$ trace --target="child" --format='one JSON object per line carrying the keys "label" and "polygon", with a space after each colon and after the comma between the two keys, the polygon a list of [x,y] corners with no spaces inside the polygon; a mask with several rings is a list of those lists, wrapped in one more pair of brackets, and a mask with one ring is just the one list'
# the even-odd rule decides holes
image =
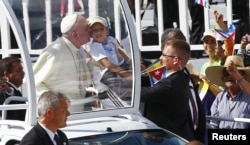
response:
{"label": "child", "polygon": [[[108,24],[104,18],[100,17],[95,17],[89,20],[89,24],[91,31],[92,40],[84,46],[85,50],[90,54],[91,59],[93,63],[93,76],[94,84],[99,93],[105,92],[110,88],[121,97],[127,97],[131,96],[132,90],[132,81],[131,77],[132,73],[129,69],[130,67],[130,61],[128,56],[122,49],[117,40],[113,37],[109,36],[109,29]],[[125,85],[126,87],[122,86]]]}
{"label": "child", "polygon": [[109,34],[109,28],[107,23],[105,19],[101,17],[95,17],[90,20],[89,21],[89,25],[91,29],[91,35],[93,39],[92,42],[92,46],[95,42],[99,43],[101,47],[96,47],[89,46],[92,48],[88,50],[87,50],[90,54],[92,58],[102,66],[108,68],[109,71],[114,72],[118,74],[123,77],[127,77],[131,76],[131,73],[124,73],[124,70],[129,70],[128,65],[126,68],[125,66],[129,60],[128,56],[119,48],[120,46],[118,42],[114,37],[110,36],[108,36]]}

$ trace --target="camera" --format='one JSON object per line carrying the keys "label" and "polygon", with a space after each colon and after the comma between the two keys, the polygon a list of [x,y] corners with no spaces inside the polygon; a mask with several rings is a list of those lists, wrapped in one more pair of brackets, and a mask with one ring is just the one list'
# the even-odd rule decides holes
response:
{"label": "camera", "polygon": [[[244,55],[244,66],[250,66],[250,53],[249,55],[250,49],[250,45],[249,44],[246,46],[246,50],[244,51],[246,51]],[[248,43],[250,40],[250,39],[248,39]],[[248,37],[250,38],[250,34]]]}
{"label": "camera", "polygon": [[247,41],[250,42],[250,35],[247,35]]}

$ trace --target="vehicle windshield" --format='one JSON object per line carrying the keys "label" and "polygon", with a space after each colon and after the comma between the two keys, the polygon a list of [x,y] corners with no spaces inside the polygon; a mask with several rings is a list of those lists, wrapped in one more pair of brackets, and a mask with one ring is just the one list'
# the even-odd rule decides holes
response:
{"label": "vehicle windshield", "polygon": [[[39,87],[45,87],[49,90],[59,91],[71,99],[70,113],[75,114],[93,112],[99,112],[103,110],[112,110],[128,108],[132,108],[136,106],[135,101],[133,97],[135,92],[135,69],[137,69],[134,60],[136,55],[134,53],[138,47],[135,42],[131,37],[136,37],[135,32],[132,32],[134,36],[131,36],[131,30],[127,21],[126,15],[123,8],[119,1],[113,0],[74,0],[66,2],[61,0],[10,0],[9,4],[13,11],[21,27],[22,32],[26,42],[30,58],[32,62],[33,72],[25,72],[24,84],[21,86],[23,96],[27,97],[30,95],[25,89],[29,88],[26,83],[30,81],[28,78],[34,76],[36,92],[36,97],[39,97]],[[72,13],[76,13],[82,15],[89,21],[97,16],[104,18],[107,23],[108,31],[108,35],[107,39],[109,43],[108,45],[98,42],[98,46],[105,49],[106,56],[104,57],[113,63],[123,71],[128,72],[130,75],[123,76],[116,71],[111,71],[105,63],[101,67],[98,65],[99,61],[93,57],[91,53],[95,47],[90,47],[91,45],[84,44],[78,51],[82,51],[84,62],[86,62],[88,69],[85,71],[79,71],[78,67],[82,67],[72,52],[68,51],[65,55],[73,59],[60,61],[57,65],[54,61],[51,68],[47,67],[48,74],[44,74],[34,66],[47,49],[53,43],[62,37],[60,25],[64,17]],[[24,62],[25,60],[18,49],[21,48],[14,36],[12,28],[10,27],[11,48],[5,47],[5,44],[0,44],[1,48],[1,57],[3,58],[10,54],[18,57]],[[117,56],[109,56],[109,50],[104,47],[112,47]],[[50,62],[49,58],[38,65],[45,65]],[[58,74],[55,73],[55,68],[63,66]],[[93,34],[91,29],[91,38],[90,43],[94,43]],[[80,77],[90,73],[89,78]],[[71,70],[70,75],[64,73]],[[9,49],[14,50],[18,51],[9,51]],[[71,69],[73,64],[75,68]],[[58,57],[51,55],[52,57]]]}
{"label": "vehicle windshield", "polygon": [[69,140],[69,144],[72,145],[185,145],[186,143],[179,138],[168,133],[162,130],[142,130],[140,131],[130,131],[124,132],[112,133],[101,135],[91,136],[72,139]]}

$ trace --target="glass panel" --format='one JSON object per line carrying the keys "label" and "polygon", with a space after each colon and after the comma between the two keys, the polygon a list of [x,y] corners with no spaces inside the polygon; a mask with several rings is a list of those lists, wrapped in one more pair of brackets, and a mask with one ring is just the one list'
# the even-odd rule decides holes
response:
{"label": "glass panel", "polygon": [[[48,0],[32,0],[27,2],[26,0],[14,0],[10,1],[10,5],[11,4],[16,15],[20,23],[22,28],[28,42],[26,43],[30,43],[31,47],[30,49],[40,49],[45,48],[47,44],[46,39],[46,8],[49,9],[49,8],[44,2]],[[53,34],[52,35],[52,40],[54,40],[58,37],[61,36],[60,27],[61,18],[60,13],[60,0],[51,0],[51,4],[49,6],[51,6],[51,25]],[[28,15],[28,19],[25,18],[26,15]]]}
{"label": "glass panel", "polygon": [[[131,51],[130,38],[128,32],[127,26],[125,22],[123,13],[118,5],[112,1],[108,0],[100,0],[95,4],[98,6],[98,10],[89,8],[89,9],[85,8],[85,16],[90,12],[89,19],[90,21],[97,16],[99,16],[103,18],[107,21],[109,29],[109,34],[107,39],[109,43],[101,43],[108,57],[108,60],[114,64],[118,63],[112,59],[112,50],[108,47],[112,47],[116,48],[116,54],[119,53],[124,59],[119,60],[119,54],[117,57],[119,62],[120,60],[120,65],[116,64],[126,71],[131,71],[132,67],[131,58]],[[134,80],[130,77],[122,77],[122,75],[118,75],[108,70],[103,75],[101,82],[94,81],[100,79],[100,72],[100,68],[96,67],[96,65],[92,64],[93,68],[93,72],[94,84],[96,88],[103,88],[102,85],[105,84],[109,89],[103,93],[98,96],[104,98],[103,99],[87,104],[89,110],[110,109],[128,107],[132,106],[132,80]],[[106,67],[104,67],[101,71],[104,72]],[[94,2],[91,1],[91,4],[94,5]],[[95,35],[93,31],[91,36]],[[125,62],[121,64],[122,60]],[[93,15],[94,12],[97,15]],[[94,47],[89,49],[95,49]]]}
{"label": "glass panel", "polygon": [[70,145],[119,145],[185,145],[186,143],[182,140],[176,136],[170,134],[161,130],[143,130],[141,131],[132,131],[126,132],[112,133],[101,135],[89,136],[80,138],[70,139],[69,142]]}
{"label": "glass panel", "polygon": [[[128,107],[133,107],[133,98],[131,97],[133,92],[133,79],[132,75],[133,71],[133,62],[131,57],[132,51],[132,47],[128,29],[122,10],[120,9],[119,0],[116,4],[111,0],[98,0],[94,1],[84,0],[73,0],[63,4],[63,0],[32,0],[28,1],[12,0],[10,3],[17,17],[26,38],[27,44],[30,50],[31,51],[44,49],[53,42],[58,40],[62,35],[60,31],[60,23],[65,16],[70,13],[77,13],[85,17],[90,19],[96,16],[101,16],[106,20],[109,26],[108,40],[109,44],[103,44],[95,42],[104,50],[106,56],[105,58],[114,64],[119,67],[119,74],[107,71],[104,70],[113,70],[110,68],[108,69],[108,65],[103,64],[102,67],[98,65],[99,60],[95,60],[89,50],[96,49],[91,46],[88,50],[85,45],[81,48],[82,54],[90,54],[90,57],[85,57],[88,64],[90,72],[93,77],[84,81],[78,81],[82,80],[81,76],[89,73],[86,68],[83,73],[78,70],[82,67],[81,60],[74,52],[68,51],[69,60],[64,60],[57,63],[57,58],[54,60],[47,59],[38,65],[42,66],[39,71],[43,69],[49,72],[48,74],[44,74],[40,77],[36,76],[42,72],[34,72],[36,84],[41,77],[44,77],[40,84],[47,89],[61,92],[67,95],[71,99],[71,105],[70,109],[71,113],[86,111],[87,112]],[[113,57],[109,56],[109,50],[103,49],[106,47],[110,47],[114,50],[110,50],[114,52]],[[55,68],[63,65],[59,73]],[[75,106],[81,106],[80,109],[71,109]],[[82,92],[88,92],[83,96],[78,96]],[[50,57],[54,57],[54,54],[48,52]],[[131,74],[130,76],[126,75],[124,76],[121,74]],[[107,76],[106,80],[101,76]],[[36,85],[37,89],[39,89],[40,85]],[[70,49],[66,47],[60,49]],[[69,72],[66,76],[64,72]],[[34,66],[37,63],[35,59]],[[112,58],[117,61],[113,62]],[[58,75],[54,75],[56,71]],[[69,71],[69,68],[74,68]],[[86,89],[81,86],[86,86]],[[103,91],[102,86],[105,86]],[[42,56],[45,53],[41,53]],[[51,64],[50,61],[54,61]],[[53,67],[47,67],[51,65]]]}

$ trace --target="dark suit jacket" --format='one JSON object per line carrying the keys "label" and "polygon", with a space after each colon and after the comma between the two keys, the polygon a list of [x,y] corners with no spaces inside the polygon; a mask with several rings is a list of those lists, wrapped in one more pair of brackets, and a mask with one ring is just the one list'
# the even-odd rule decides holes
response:
{"label": "dark suit jacket", "polygon": [[[203,142],[204,142],[205,133],[206,129],[206,121],[204,108],[198,93],[198,89],[196,85],[194,83],[192,78],[189,73],[189,72],[185,67],[185,71],[191,80],[193,85],[196,99],[196,101],[198,109],[198,114],[199,112],[198,117],[199,117],[198,122],[198,126],[194,132],[195,136],[195,139],[200,141]],[[190,125],[192,125],[193,124],[191,115],[191,111],[189,117],[190,121]]]}
{"label": "dark suit jacket", "polygon": [[[8,113],[7,114],[6,119],[17,120],[25,120],[25,116],[26,110],[10,110],[6,112]],[[8,93],[3,92],[1,93],[0,94],[0,104],[3,104],[6,98],[10,97],[10,95],[6,94]],[[14,96],[18,96],[22,97],[22,95],[20,91],[16,89],[12,85],[7,82],[5,83],[8,84],[14,91]],[[11,101],[10,104],[22,104],[25,102],[15,101]]]}
{"label": "dark suit jacket", "polygon": [[189,117],[190,113],[189,106],[189,77],[185,74],[183,70],[182,71],[178,71],[172,74],[166,78],[160,81],[152,87],[141,87],[141,102],[145,102],[147,107],[146,108],[146,112],[145,116],[159,126],[175,133],[188,140],[192,140],[195,139],[193,125],[190,125],[190,121]]}
{"label": "dark suit jacket", "polygon": [[[145,102],[144,116],[148,118],[159,126],[171,131],[189,140],[195,139],[204,142],[205,132],[206,126],[204,109],[199,96],[197,87],[194,87],[195,95],[197,101],[198,111],[199,111],[198,128],[194,131],[192,118],[190,110],[186,103],[185,104],[183,107],[180,107],[183,101],[188,101],[188,96],[186,92],[187,91],[185,86],[189,86],[187,82],[191,79],[193,86],[195,86],[193,81],[187,69],[185,67],[185,71],[187,74],[182,71],[172,75],[167,78],[167,80],[164,79],[152,88],[147,87],[143,87],[141,91],[141,102]],[[169,119],[173,122],[173,126],[175,125],[179,126],[182,124],[187,127],[180,129],[171,127],[171,124],[167,124],[165,120],[169,120]],[[150,82],[148,77],[142,76],[142,86],[150,86]],[[175,101],[179,99],[181,102],[176,103],[172,103],[174,96],[179,97]],[[183,112],[180,114],[181,108]],[[186,121],[183,116],[187,118]],[[174,80],[177,83],[173,83]],[[176,95],[180,93],[182,95]],[[186,108],[184,111],[184,106]],[[170,117],[175,115],[175,117]],[[185,115],[183,115],[185,111]]]}
{"label": "dark suit jacket", "polygon": [[[19,145],[54,145],[52,141],[46,131],[41,127],[39,123],[37,123],[22,139]],[[57,131],[58,135],[62,145],[65,145],[66,142],[66,145],[68,145],[68,141],[66,135],[62,131],[58,130]]]}

